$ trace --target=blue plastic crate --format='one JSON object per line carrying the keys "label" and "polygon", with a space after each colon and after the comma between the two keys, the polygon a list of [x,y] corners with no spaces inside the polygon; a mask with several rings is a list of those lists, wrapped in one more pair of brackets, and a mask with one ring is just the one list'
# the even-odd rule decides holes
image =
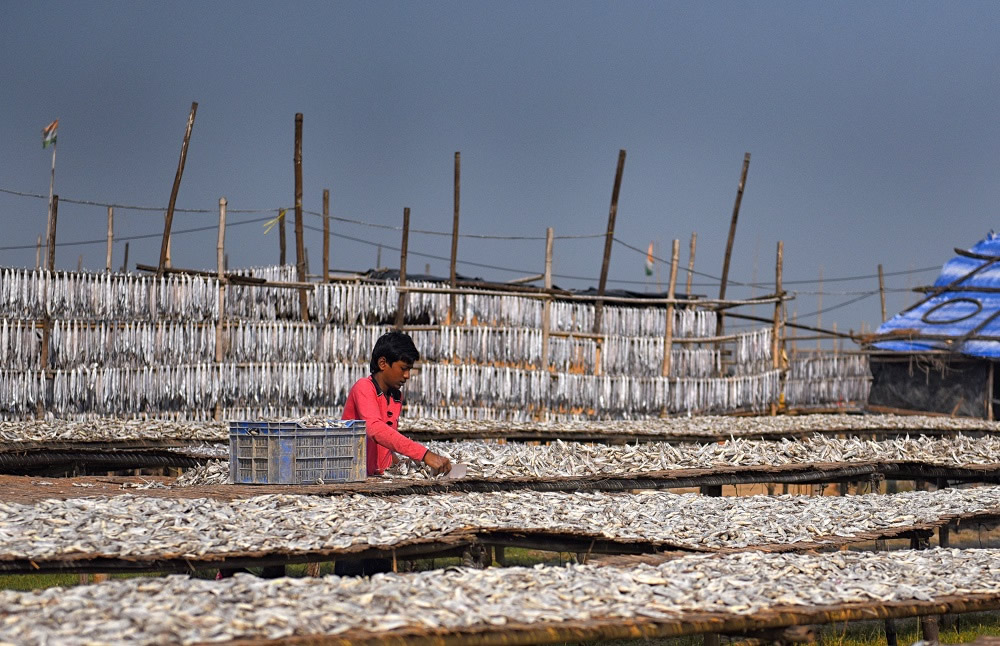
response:
{"label": "blue plastic crate", "polygon": [[230,465],[231,481],[236,484],[305,484],[364,481],[366,477],[366,426],[364,420],[329,420],[325,427],[305,427],[296,422],[262,422],[236,421],[230,422]]}

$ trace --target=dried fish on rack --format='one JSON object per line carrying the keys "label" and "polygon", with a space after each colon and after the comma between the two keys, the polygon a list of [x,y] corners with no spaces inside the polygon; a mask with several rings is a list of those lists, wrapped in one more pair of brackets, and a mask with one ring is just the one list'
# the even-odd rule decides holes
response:
{"label": "dried fish on rack", "polygon": [[[454,533],[502,531],[560,533],[697,550],[739,549],[770,545],[806,548],[870,539],[871,535],[978,514],[1000,513],[1000,486],[838,497],[782,496],[713,497],[660,491],[637,493],[574,492],[566,493],[532,491],[436,494],[385,497],[357,495],[335,497],[270,495],[242,499],[172,498],[132,495],[40,500],[33,504],[0,502],[0,556],[4,559],[60,560],[74,554],[87,553],[119,558],[159,558],[165,555],[191,554],[205,557],[247,552],[301,552],[348,549],[358,546],[389,548],[411,541],[443,538]],[[184,532],[175,529],[182,518]]]}
{"label": "dried fish on rack", "polygon": [[789,405],[816,405],[831,402],[867,401],[871,383],[871,376],[867,355],[822,354],[817,356],[801,356],[792,358],[785,387],[786,399]]}
{"label": "dried fish on rack", "polygon": [[178,575],[159,578],[115,579],[98,584],[28,591],[0,591],[0,606],[8,613],[0,629],[0,640],[21,644],[144,644],[225,642],[343,634],[350,630],[381,634],[403,631],[398,638],[432,631],[440,638],[463,631],[480,635],[508,631],[510,625],[545,627],[573,621],[588,626],[614,625],[633,620],[685,621],[690,614],[746,617],[852,604],[914,603],[963,596],[1000,594],[1000,580],[993,576],[1000,549],[935,549],[882,552],[842,552],[811,554],[744,553],[720,556],[691,555],[659,563],[622,567],[583,565],[441,570],[362,577],[285,578],[269,580],[241,574],[218,582]]}

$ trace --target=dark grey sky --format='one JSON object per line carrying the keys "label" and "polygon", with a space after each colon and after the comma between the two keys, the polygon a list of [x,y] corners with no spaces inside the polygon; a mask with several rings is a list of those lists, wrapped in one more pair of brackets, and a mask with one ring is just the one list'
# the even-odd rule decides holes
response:
{"label": "dark grey sky", "polygon": [[[548,225],[559,235],[597,234],[605,229],[618,149],[627,149],[616,236],[642,250],[654,240],[658,257],[668,257],[671,238],[681,238],[685,266],[690,233],[698,232],[696,270],[718,277],[742,156],[753,153],[730,278],[772,282],[775,242],[785,240],[785,281],[874,274],[880,261],[889,273],[941,266],[955,246],[970,247],[994,227],[1000,194],[996,157],[1000,146],[1000,5],[994,2],[294,2],[0,2],[0,189],[48,194],[50,154],[41,148],[40,129],[60,118],[56,189],[62,198],[166,207],[190,103],[200,104],[177,206],[212,210],[223,195],[233,209],[270,209],[293,204],[293,118],[305,114],[304,173],[306,209],[320,211],[322,188],[331,189],[333,215],[397,227],[408,205],[415,229],[451,230],[453,153],[462,151],[462,233],[541,236]],[[544,242],[464,239],[459,243],[460,273],[504,280],[542,270]],[[0,211],[5,233],[0,265],[34,265],[35,239],[45,228],[46,201],[0,193]],[[334,237],[333,267],[365,269],[376,264],[376,243],[384,244],[383,265],[398,265],[399,232],[336,222]],[[603,241],[558,240],[554,252],[557,283],[571,288],[597,284]],[[232,266],[276,263],[277,231],[265,235],[259,222],[231,227],[226,244]],[[105,208],[61,203],[59,243],[101,239],[107,226]],[[173,247],[174,266],[214,268],[215,232],[177,234]],[[657,288],[643,274],[643,255],[616,244],[611,263],[612,287]],[[876,325],[880,316],[877,294],[823,315],[824,328],[836,320],[841,329]],[[162,232],[161,213],[117,210],[118,237]],[[104,245],[60,245],[57,266],[104,268]],[[878,288],[876,279],[824,283],[824,309]],[[447,257],[449,238],[413,234],[411,252]],[[800,293],[790,309],[806,315],[817,310],[816,282],[788,284]],[[132,240],[129,262],[157,262],[159,241]],[[890,290],[928,284],[937,274],[933,271],[889,276]],[[178,214],[175,230],[214,225],[216,214]],[[410,269],[447,273],[446,261],[412,255]],[[321,262],[321,236],[309,231],[310,265]],[[717,294],[717,283],[698,276],[694,292]],[[913,297],[892,292],[890,314]],[[730,288],[730,296],[749,296],[750,288]],[[124,243],[115,245],[115,266],[121,263]],[[230,224],[262,215],[230,215]]]}

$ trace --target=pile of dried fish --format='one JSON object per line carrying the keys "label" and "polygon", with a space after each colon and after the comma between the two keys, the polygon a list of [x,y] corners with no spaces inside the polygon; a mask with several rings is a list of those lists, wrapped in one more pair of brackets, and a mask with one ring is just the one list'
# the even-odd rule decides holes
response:
{"label": "pile of dried fish", "polygon": [[381,574],[368,578],[336,577],[264,580],[246,574],[216,582],[181,576],[113,580],[99,584],[28,592],[0,591],[0,611],[7,615],[0,627],[1,641],[22,644],[142,644],[218,642],[239,639],[280,639],[298,635],[339,634],[353,629],[380,633],[398,629],[437,630],[494,629],[511,624],[551,624],[570,620],[614,624],[624,619],[683,620],[686,614],[707,612],[748,616],[779,607],[789,611],[842,604],[929,601],[953,595],[1000,595],[1000,550],[934,550],[871,553],[785,554],[748,553],[715,557],[689,556],[654,565],[622,567],[576,565],[527,568],[456,569],[405,574]]}
{"label": "pile of dried fish", "polygon": [[[443,439],[454,433],[497,433],[535,431],[568,438],[576,434],[659,435],[666,439],[673,437],[703,438],[712,442],[734,437],[747,438],[825,432],[844,433],[885,431],[918,434],[924,432],[967,433],[1000,433],[1000,423],[968,418],[877,415],[837,415],[819,414],[804,416],[751,417],[705,416],[663,418],[643,420],[547,422],[529,421],[462,420],[412,417],[415,407],[411,404],[401,422],[402,431],[438,432]],[[0,440],[6,443],[60,441],[89,442],[150,439],[228,442],[228,423],[212,421],[174,421],[153,418],[135,419],[91,416],[89,420],[75,421],[60,419],[14,421],[0,422]],[[286,414],[282,411],[260,407],[226,414],[225,419],[292,421],[303,419],[306,426],[314,426],[314,420],[339,419],[342,409],[312,410]]]}
{"label": "pile of dried fish", "polygon": [[[427,442],[428,449],[467,466],[469,475],[488,478],[563,477],[598,475],[626,475],[665,470],[742,466],[774,466],[798,464],[902,461],[951,466],[965,466],[977,464],[1000,464],[1000,438],[993,436],[974,438],[962,435],[945,438],[900,438],[882,441],[834,438],[818,434],[803,440],[764,441],[734,438],[721,443],[691,444],[650,443],[631,445],[597,445],[558,441],[549,445],[533,446],[516,443],[498,443],[483,441]],[[432,476],[427,466],[405,457],[385,473],[390,477],[427,478]]]}
{"label": "pile of dried fish", "polygon": [[131,440],[184,440],[214,442],[228,441],[228,425],[223,422],[184,422],[161,420],[146,420],[110,418],[100,418],[88,421],[46,420],[31,420],[12,422],[0,422],[0,440],[5,443],[26,442],[109,442]]}
{"label": "pile of dried fish", "polygon": [[228,461],[213,460],[188,470],[181,474],[175,481],[175,486],[185,487],[190,486],[217,485],[229,484],[231,480],[230,470]]}
{"label": "pile of dried fish", "polygon": [[712,438],[818,432],[843,432],[902,431],[917,433],[924,431],[953,432],[1000,432],[1000,422],[969,418],[954,418],[939,416],[816,414],[797,416],[700,416],[598,421],[572,420],[563,422],[466,420],[447,419],[412,414],[402,419],[401,430],[417,430],[427,432],[439,432],[446,436],[450,433],[474,431],[478,432],[539,431],[561,434],[604,432],[611,433],[672,436],[677,435],[700,436]]}
{"label": "pile of dried fish", "polygon": [[49,499],[32,504],[0,503],[0,558],[61,559],[77,554],[152,558],[169,554],[191,557],[252,552],[342,550],[358,546],[395,547],[412,540],[441,538],[452,533],[498,531],[565,533],[582,536],[704,550],[755,546],[827,543],[842,538],[870,538],[871,534],[978,513],[1000,513],[1000,486],[893,494],[834,497],[777,496],[715,497],[664,492],[626,493],[486,492],[383,497],[356,495],[330,497],[273,495],[228,501],[213,499],[173,499],[125,495],[101,498]]}

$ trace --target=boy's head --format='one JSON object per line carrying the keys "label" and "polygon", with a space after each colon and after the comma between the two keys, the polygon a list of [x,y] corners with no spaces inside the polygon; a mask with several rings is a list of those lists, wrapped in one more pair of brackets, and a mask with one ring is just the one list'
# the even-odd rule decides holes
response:
{"label": "boy's head", "polygon": [[382,335],[376,342],[371,355],[370,367],[372,375],[384,369],[380,366],[380,359],[384,359],[386,364],[390,366],[401,359],[411,367],[419,358],[419,353],[409,335],[399,331],[393,331]]}

